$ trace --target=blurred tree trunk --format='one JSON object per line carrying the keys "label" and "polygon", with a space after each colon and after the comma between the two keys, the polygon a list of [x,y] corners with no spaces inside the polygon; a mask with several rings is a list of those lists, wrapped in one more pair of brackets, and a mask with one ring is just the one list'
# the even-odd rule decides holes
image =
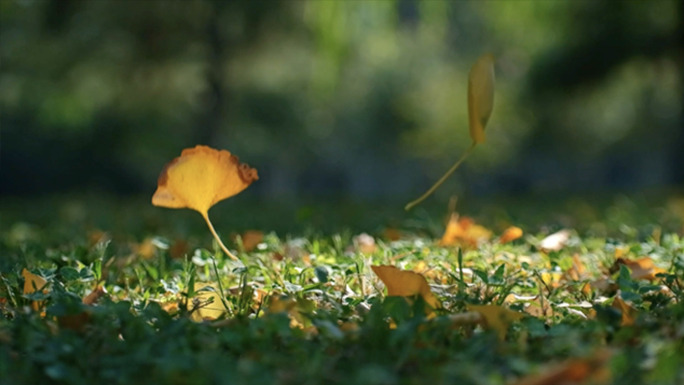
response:
{"label": "blurred tree trunk", "polygon": [[220,16],[223,6],[221,1],[210,1],[211,9],[209,18],[206,27],[206,41],[208,49],[206,76],[207,88],[204,98],[204,103],[205,107],[194,136],[196,144],[213,144],[219,132],[224,121],[224,110],[226,102],[226,87],[224,75],[224,62],[227,40],[221,35],[220,24]]}
{"label": "blurred tree trunk", "polygon": [[679,116],[680,126],[677,144],[674,147],[673,158],[674,171],[673,182],[680,187],[684,188],[684,47],[684,1],[679,1],[678,6],[678,38],[679,42],[677,50],[679,51],[675,53],[675,60],[678,61],[680,89],[681,95]]}

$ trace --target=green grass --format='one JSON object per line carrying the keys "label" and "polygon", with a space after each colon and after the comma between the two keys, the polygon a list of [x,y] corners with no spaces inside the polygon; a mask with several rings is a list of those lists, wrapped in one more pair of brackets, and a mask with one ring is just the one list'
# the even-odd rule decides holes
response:
{"label": "green grass", "polygon": [[[460,210],[499,234],[509,223],[524,227],[525,237],[503,246],[494,239],[474,249],[460,249],[439,246],[444,213],[439,207],[407,214],[397,207],[357,204],[284,206],[275,204],[219,206],[211,213],[218,231],[226,235],[254,227],[266,232],[263,242],[254,251],[244,252],[239,242],[229,242],[241,261],[227,259],[212,242],[200,216],[190,211],[153,208],[146,202],[85,197],[62,199],[10,202],[2,210],[0,261],[0,383],[5,384],[259,384],[266,383],[289,384],[510,384],[535,373],[545,373],[573,359],[587,359],[603,377],[597,375],[583,383],[636,384],[681,384],[684,380],[684,245],[681,220],[662,204],[644,205],[642,201],[619,197],[594,206],[575,199],[560,204],[472,202]],[[425,275],[443,305],[434,318],[426,317],[422,301],[384,296],[382,285],[369,266],[388,263],[405,269],[426,266]],[[529,315],[510,325],[505,339],[479,324],[454,322],[454,315],[465,313],[467,304],[504,304],[508,308],[523,312],[538,303],[550,305],[546,314]],[[629,259],[647,256],[665,271],[654,281],[632,279],[628,269],[614,265],[618,249]],[[538,249],[541,238],[563,227],[573,229],[567,247],[549,254]],[[23,294],[23,267],[48,279],[49,293]],[[610,305],[617,295],[629,302],[635,311],[633,326],[623,325],[621,312]],[[376,236],[377,250],[364,254],[355,247],[354,237],[364,231]],[[560,278],[572,264],[577,254],[587,271],[578,281]],[[200,307],[226,310],[219,319],[195,322]],[[95,305],[84,305],[81,300],[100,284],[108,292]],[[137,255],[135,246],[148,238],[158,247],[148,259]],[[383,238],[382,229],[387,225],[403,230],[403,238],[395,242]],[[196,283],[216,283],[218,290],[198,296]],[[608,285],[585,292],[582,287],[601,278]],[[34,300],[45,300],[45,315],[30,309]],[[185,254],[175,255],[171,246],[181,240],[186,243]],[[88,317],[68,326],[68,316]]]}

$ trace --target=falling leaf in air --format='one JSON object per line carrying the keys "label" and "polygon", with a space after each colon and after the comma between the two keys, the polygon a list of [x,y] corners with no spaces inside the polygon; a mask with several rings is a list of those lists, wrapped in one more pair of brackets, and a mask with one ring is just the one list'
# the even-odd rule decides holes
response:
{"label": "falling leaf in air", "polygon": [[431,291],[426,279],[421,274],[411,271],[401,270],[393,266],[386,265],[370,266],[374,272],[386,286],[388,296],[397,296],[408,297],[420,295],[428,305],[435,309],[441,308],[441,303]]}
{"label": "falling leaf in air", "polygon": [[551,251],[559,251],[565,246],[569,239],[571,234],[569,230],[564,229],[550,235],[544,238],[539,244],[539,248],[546,252]]}
{"label": "falling leaf in air", "polygon": [[490,54],[485,54],[478,59],[471,69],[468,80],[468,110],[470,135],[474,143],[481,143],[485,141],[485,135],[484,130],[493,110],[494,96],[494,84],[495,80],[494,67],[494,57]]}
{"label": "falling leaf in air", "polygon": [[511,242],[519,238],[523,235],[523,232],[521,228],[514,226],[509,226],[503,233],[500,237],[499,240],[500,243],[503,244]]}
{"label": "falling leaf in air", "polygon": [[458,214],[453,213],[450,218],[443,235],[439,243],[442,246],[449,246],[476,247],[481,243],[487,241],[491,236],[491,232],[484,227],[476,224],[473,219],[466,217],[459,218]]}
{"label": "falling leaf in air", "polygon": [[483,318],[485,327],[494,330],[497,334],[500,340],[504,340],[510,324],[523,318],[525,314],[518,312],[496,305],[467,305],[467,310],[479,313]]}
{"label": "falling leaf in air", "polygon": [[[44,293],[49,292],[46,288],[47,284],[47,280],[40,276],[32,273],[25,268],[24,268],[21,273],[25,281],[24,284],[23,293],[25,295],[34,293],[40,290]],[[45,301],[32,301],[31,306],[36,311],[40,310],[44,306]]]}
{"label": "falling leaf in air", "polygon": [[470,154],[475,149],[476,145],[485,141],[485,135],[484,130],[493,110],[495,73],[494,72],[494,57],[490,54],[485,54],[478,58],[471,68],[468,79],[468,88],[467,93],[468,107],[469,129],[472,143],[463,154],[442,177],[419,198],[409,203],[405,206],[405,210],[409,210],[421,202],[433,193],[460,165]]}
{"label": "falling leaf in air", "polygon": [[199,145],[195,147],[183,150],[180,157],[176,158],[166,165],[159,176],[157,189],[152,198],[152,205],[170,208],[189,208],[199,212],[205,220],[211,232],[225,253],[233,259],[238,260],[227,248],[219,238],[208,216],[208,210],[215,204],[239,193],[249,186],[253,181],[258,180],[257,170],[239,161],[238,157],[225,150],[218,150],[205,146]]}

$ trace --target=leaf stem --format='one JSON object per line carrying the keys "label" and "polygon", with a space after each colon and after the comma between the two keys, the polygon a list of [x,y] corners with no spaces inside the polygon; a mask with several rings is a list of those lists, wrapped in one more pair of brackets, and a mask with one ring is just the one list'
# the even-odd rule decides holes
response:
{"label": "leaf stem", "polygon": [[472,143],[459,159],[452,166],[440,179],[421,196],[417,199],[409,203],[405,206],[405,210],[408,211],[420,203],[432,194],[438,187],[442,185],[447,178],[457,169],[464,160],[468,157],[475,147],[477,143],[473,141]]}
{"label": "leaf stem", "polygon": [[215,230],[210,220],[207,212],[203,212],[201,213],[207,224],[211,232],[221,248],[230,258],[236,261],[239,260],[234,254],[232,254],[224,244]]}

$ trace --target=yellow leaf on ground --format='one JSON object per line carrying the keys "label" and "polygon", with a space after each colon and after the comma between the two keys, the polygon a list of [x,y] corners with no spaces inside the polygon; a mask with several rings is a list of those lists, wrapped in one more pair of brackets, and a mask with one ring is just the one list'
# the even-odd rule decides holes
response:
{"label": "yellow leaf on ground", "polygon": [[608,363],[612,355],[610,351],[606,349],[600,349],[591,356],[586,358],[576,358],[570,359],[562,363],[553,365],[547,368],[543,372],[523,377],[510,385],[556,385],[560,384],[569,385],[591,384],[598,385],[612,383],[612,375]]}
{"label": "yellow leaf on ground", "polygon": [[146,237],[142,242],[138,244],[134,244],[132,247],[134,251],[134,253],[145,259],[150,259],[154,257],[156,253],[157,247],[154,242],[154,238],[150,237]]}
{"label": "yellow leaf on ground", "polygon": [[631,273],[631,278],[637,280],[642,279],[652,281],[657,279],[656,274],[665,272],[665,270],[656,266],[652,259],[648,257],[643,257],[636,260],[627,260],[619,257],[615,264],[624,264],[630,269]]}
{"label": "yellow leaf on ground", "polygon": [[[37,291],[41,290],[45,293],[49,292],[46,288],[47,284],[47,280],[42,277],[32,273],[25,268],[24,268],[21,273],[25,281],[24,283],[23,294],[31,294]],[[32,301],[31,307],[37,311],[41,309],[44,305],[44,301]]]}
{"label": "yellow leaf on ground", "polygon": [[431,291],[426,279],[421,274],[411,271],[401,270],[393,266],[386,265],[370,266],[374,272],[386,286],[388,296],[397,296],[408,297],[416,295],[420,295],[425,301],[429,305],[434,309],[441,308],[441,303]]}
{"label": "yellow leaf on ground", "polygon": [[214,320],[222,316],[226,310],[220,298],[220,290],[217,283],[196,283],[194,285],[195,296],[188,301],[188,310],[192,312],[191,317],[192,321],[201,322],[207,320]]}
{"label": "yellow leaf on ground", "polygon": [[264,232],[257,230],[247,230],[240,235],[241,240],[244,251],[249,252],[254,250],[257,246],[259,244],[263,241],[264,237]]}
{"label": "yellow leaf on ground", "polygon": [[491,236],[491,232],[484,227],[476,224],[471,218],[465,217],[459,218],[458,214],[453,213],[450,218],[444,233],[439,243],[442,246],[449,246],[476,247],[481,243],[487,241]]}
{"label": "yellow leaf on ground", "polygon": [[524,313],[517,312],[498,305],[467,305],[467,310],[476,312],[480,314],[484,320],[484,323],[487,328],[494,330],[497,334],[500,340],[504,340],[509,326],[512,322],[520,320],[524,317]]}
{"label": "yellow leaf on ground", "polygon": [[630,326],[634,325],[636,313],[636,310],[632,307],[620,297],[618,292],[618,295],[614,299],[611,306],[616,309],[620,311],[622,316],[621,321],[621,326]]}
{"label": "yellow leaf on ground", "polygon": [[495,80],[494,67],[494,57],[490,54],[485,54],[478,58],[470,70],[468,81],[468,110],[470,135],[474,143],[481,143],[485,141],[485,135],[484,131],[493,109],[494,97],[494,84]]}
{"label": "yellow leaf on ground", "polygon": [[377,246],[374,238],[366,233],[362,233],[353,237],[353,241],[354,249],[360,253],[368,255],[373,254],[377,250]]}
{"label": "yellow leaf on ground", "polygon": [[514,226],[509,226],[503,233],[499,239],[499,242],[503,244],[506,243],[513,241],[519,238],[523,235],[523,232],[521,228]]}

